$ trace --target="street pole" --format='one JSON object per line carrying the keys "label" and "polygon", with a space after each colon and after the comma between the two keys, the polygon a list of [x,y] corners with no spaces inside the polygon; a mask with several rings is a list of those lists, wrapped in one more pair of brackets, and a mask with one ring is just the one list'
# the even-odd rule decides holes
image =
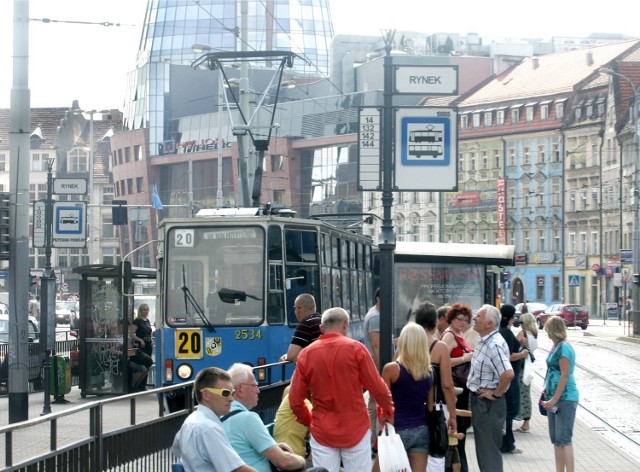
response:
{"label": "street pole", "polygon": [[219,97],[218,118],[218,127],[217,150],[217,181],[216,204],[216,208],[222,208],[223,204],[222,177],[222,160],[223,156],[222,139],[223,130],[222,127],[223,105],[222,107],[223,99],[222,94],[225,93],[222,74],[219,74],[219,89],[220,93]]}
{"label": "street pole", "polygon": [[638,134],[638,114],[640,86],[636,88],[633,83],[629,79],[634,91],[634,99],[632,108],[633,144],[637,155],[635,160],[634,177],[635,186],[634,191],[634,223],[633,246],[633,279],[634,277],[633,296],[633,335],[640,335],[640,290],[639,281],[636,277],[640,278],[640,267],[640,178],[639,174],[640,154],[640,140]]}
{"label": "street pole", "polygon": [[10,245],[9,264],[9,302],[11,310],[9,316],[10,328],[9,332],[8,373],[9,386],[8,401],[8,414],[10,423],[20,422],[28,419],[28,350],[29,346],[27,324],[28,300],[30,272],[29,267],[29,178],[31,117],[30,112],[30,91],[28,85],[29,33],[29,0],[14,0],[13,37],[13,81],[10,100],[10,171],[9,190],[10,196],[9,241]]}
{"label": "street pole", "polygon": [[393,299],[394,253],[396,242],[396,238],[393,225],[392,214],[393,195],[392,188],[393,183],[392,179],[393,161],[392,157],[393,143],[393,64],[391,52],[395,31],[389,31],[384,38],[385,44],[384,71],[384,93],[382,134],[383,146],[382,164],[383,174],[382,178],[383,187],[382,198],[383,216],[378,245],[380,252],[380,294],[381,300],[380,335],[380,368],[393,360],[393,344],[392,339],[395,319]]}
{"label": "street pole", "polygon": [[54,320],[55,306],[56,282],[55,275],[52,269],[51,262],[52,247],[53,201],[53,164],[55,159],[51,158],[47,160],[47,198],[45,204],[45,266],[41,280],[42,291],[41,316],[41,332],[40,343],[45,352],[44,369],[44,403],[41,415],[51,414],[50,399],[50,366],[51,356],[55,355],[54,346],[55,318]]}

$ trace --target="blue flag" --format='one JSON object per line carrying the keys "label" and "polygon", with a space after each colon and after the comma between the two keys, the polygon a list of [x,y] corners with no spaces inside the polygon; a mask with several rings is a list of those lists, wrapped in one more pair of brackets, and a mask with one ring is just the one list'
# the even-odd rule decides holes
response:
{"label": "blue flag", "polygon": [[154,209],[162,210],[163,209],[163,205],[160,198],[157,187],[156,183],[154,181],[152,188],[152,195],[151,204]]}

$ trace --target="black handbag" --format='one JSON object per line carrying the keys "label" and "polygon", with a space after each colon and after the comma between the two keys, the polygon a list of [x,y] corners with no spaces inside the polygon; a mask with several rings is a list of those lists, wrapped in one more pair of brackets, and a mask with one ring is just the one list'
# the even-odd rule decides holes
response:
{"label": "black handbag", "polygon": [[544,416],[547,416],[547,411],[544,406],[543,404],[546,400],[546,396],[544,392],[542,392],[540,396],[540,398],[538,404],[540,414]]}
{"label": "black handbag", "polygon": [[467,387],[467,381],[470,370],[470,362],[465,362],[452,367],[452,375],[454,386],[466,389]]}
{"label": "black handbag", "polygon": [[441,403],[437,403],[432,411],[427,413],[429,434],[429,455],[433,457],[445,457],[448,447],[448,430],[447,423],[444,411],[445,406]]}
{"label": "black handbag", "polygon": [[[440,385],[439,378],[439,372],[432,366],[433,387],[435,394],[435,405],[433,411],[428,411],[428,405],[425,405],[427,416],[427,424],[429,432],[429,455],[433,457],[445,457],[448,447],[448,426],[444,410],[445,406],[443,402],[443,396]],[[435,344],[435,341],[430,348],[431,350]]]}

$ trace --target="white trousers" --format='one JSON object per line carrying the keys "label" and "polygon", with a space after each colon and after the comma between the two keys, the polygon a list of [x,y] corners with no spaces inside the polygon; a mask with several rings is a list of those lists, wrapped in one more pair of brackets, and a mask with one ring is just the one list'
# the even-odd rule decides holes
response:
{"label": "white trousers", "polygon": [[312,458],[314,467],[324,467],[330,472],[338,472],[342,462],[342,470],[345,472],[357,472],[370,471],[372,468],[370,429],[367,432],[356,446],[346,449],[340,449],[328,447],[320,444],[311,436],[310,442],[312,453]]}

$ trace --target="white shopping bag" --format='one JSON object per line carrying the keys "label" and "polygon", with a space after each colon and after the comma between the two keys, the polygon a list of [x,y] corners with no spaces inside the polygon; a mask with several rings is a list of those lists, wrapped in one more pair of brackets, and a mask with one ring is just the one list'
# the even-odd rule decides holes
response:
{"label": "white shopping bag", "polygon": [[405,448],[400,437],[395,431],[393,425],[387,424],[378,438],[378,455],[380,468],[380,472],[411,472],[411,468]]}

